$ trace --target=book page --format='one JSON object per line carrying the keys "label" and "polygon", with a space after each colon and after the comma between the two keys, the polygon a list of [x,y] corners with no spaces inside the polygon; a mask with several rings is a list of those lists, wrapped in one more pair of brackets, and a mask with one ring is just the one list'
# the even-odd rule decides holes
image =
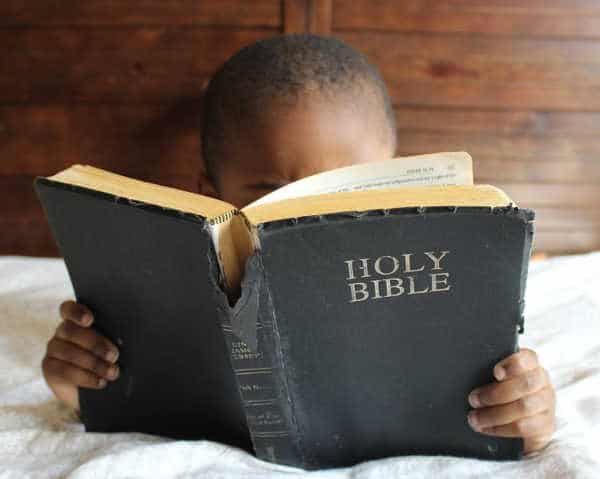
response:
{"label": "book page", "polygon": [[472,160],[469,154],[465,152],[445,152],[439,153],[404,157],[400,157],[380,162],[361,164],[332,170],[308,177],[284,186],[261,198],[246,207],[252,207],[281,200],[306,196],[331,193],[418,186],[469,185],[473,184]]}

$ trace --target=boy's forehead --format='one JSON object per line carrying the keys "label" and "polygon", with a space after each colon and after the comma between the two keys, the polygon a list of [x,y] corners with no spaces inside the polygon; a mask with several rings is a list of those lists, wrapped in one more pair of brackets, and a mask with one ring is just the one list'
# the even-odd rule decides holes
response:
{"label": "boy's forehead", "polygon": [[283,105],[273,106],[261,116],[255,124],[243,131],[239,131],[232,146],[234,151],[227,155],[227,162],[234,162],[236,167],[242,168],[251,174],[275,174],[292,180],[334,168],[383,159],[390,156],[383,123],[384,114],[373,105],[341,98],[324,98],[320,96],[303,96],[298,98],[294,105]]}

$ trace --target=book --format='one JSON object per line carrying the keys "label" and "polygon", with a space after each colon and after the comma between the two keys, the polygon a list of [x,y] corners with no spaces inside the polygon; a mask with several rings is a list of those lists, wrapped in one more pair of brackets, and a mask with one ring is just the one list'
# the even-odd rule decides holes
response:
{"label": "book", "polygon": [[289,184],[241,209],[216,199],[143,182],[87,166],[76,165],[47,178],[37,178],[35,186],[66,263],[78,300],[90,306],[96,315],[95,327],[121,347],[121,376],[102,390],[79,389],[82,417],[87,430],[111,431],[132,430],[175,437],[212,439],[252,450],[263,460],[310,469],[348,466],[366,460],[405,454],[440,454],[495,459],[516,459],[522,456],[522,439],[489,437],[472,431],[467,422],[469,391],[492,381],[493,364],[518,350],[518,335],[523,329],[524,293],[534,231],[534,210],[518,207],[503,191],[491,185],[473,184],[471,157],[462,151],[403,158],[333,170]]}

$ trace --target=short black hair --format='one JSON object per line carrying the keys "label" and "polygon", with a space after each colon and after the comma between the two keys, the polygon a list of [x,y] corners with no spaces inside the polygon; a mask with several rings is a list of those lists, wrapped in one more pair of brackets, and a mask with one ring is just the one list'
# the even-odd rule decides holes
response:
{"label": "short black hair", "polygon": [[[235,139],[227,137],[228,128],[234,124],[239,128],[251,127],[261,113],[270,106],[268,102],[293,100],[298,93],[308,88],[318,89],[321,94],[334,95],[340,92],[357,93],[358,88],[363,89],[361,97],[377,101],[385,114],[385,123],[382,127],[394,153],[396,148],[396,128],[394,111],[384,82],[378,70],[359,52],[339,39],[307,34],[291,34],[271,37],[244,47],[223,64],[211,79],[204,95],[202,127],[202,153],[207,175],[216,185],[216,168],[222,145]],[[364,90],[371,92],[369,96],[364,96]]]}

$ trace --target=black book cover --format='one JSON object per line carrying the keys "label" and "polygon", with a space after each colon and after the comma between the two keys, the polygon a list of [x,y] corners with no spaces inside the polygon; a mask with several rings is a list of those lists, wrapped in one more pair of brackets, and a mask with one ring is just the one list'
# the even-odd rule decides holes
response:
{"label": "black book cover", "polygon": [[266,223],[256,228],[260,250],[248,263],[246,282],[255,284],[254,292],[246,286],[246,295],[253,296],[258,315],[250,313],[233,318],[234,344],[232,355],[257,455],[263,459],[310,469],[347,466],[366,460],[406,454],[439,454],[494,459],[516,459],[522,456],[522,440],[492,437],[474,432],[467,423],[468,394],[473,388],[492,382],[493,364],[518,350],[518,334],[523,325],[524,291],[533,236],[534,211],[510,207],[411,208],[329,215]]}
{"label": "black book cover", "polygon": [[79,396],[83,422],[88,431],[113,432],[136,431],[183,439],[209,439],[252,450],[244,413],[221,327],[220,315],[227,314],[227,301],[217,285],[218,266],[207,222],[201,217],[38,178],[35,185],[67,267],[78,301],[89,306],[95,314],[94,328],[114,342],[120,349],[120,377],[101,390],[79,388]]}

